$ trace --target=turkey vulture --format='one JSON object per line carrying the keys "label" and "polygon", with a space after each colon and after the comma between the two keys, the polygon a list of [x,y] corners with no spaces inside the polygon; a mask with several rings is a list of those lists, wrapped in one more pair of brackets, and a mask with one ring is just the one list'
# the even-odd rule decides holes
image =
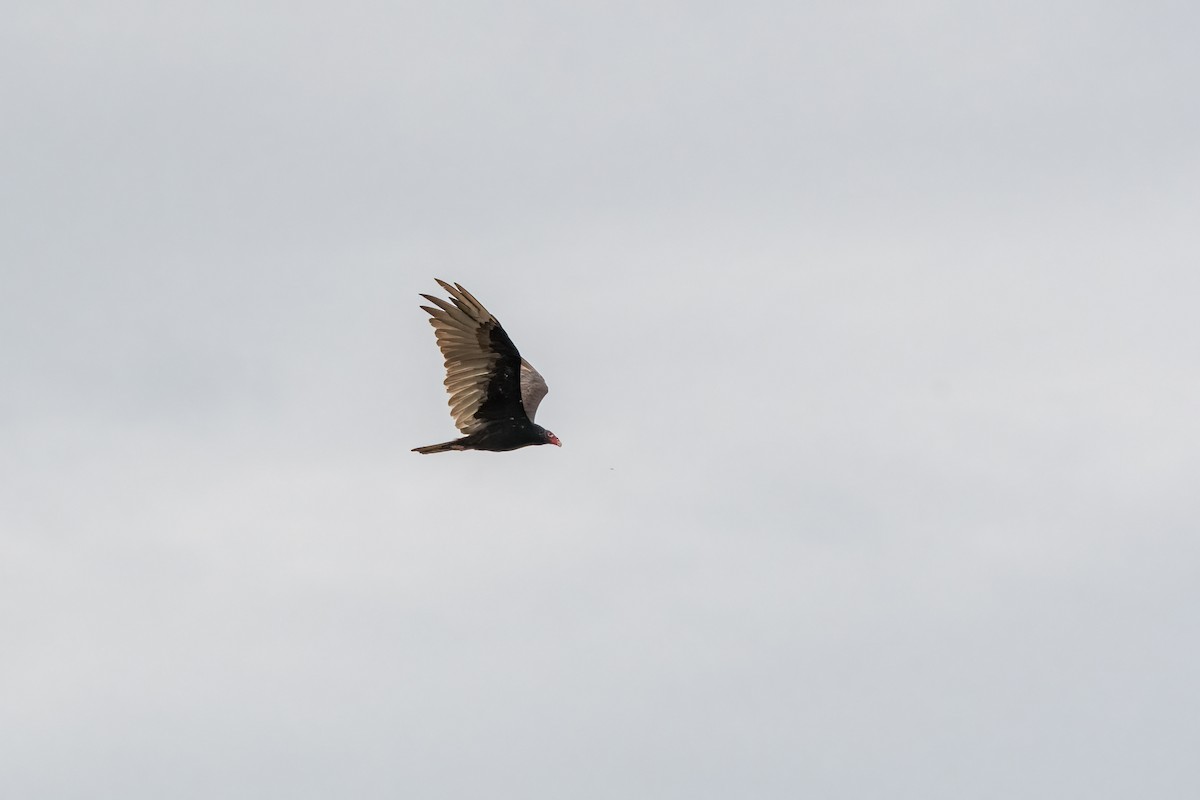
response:
{"label": "turkey vulture", "polygon": [[449,402],[455,425],[465,436],[449,442],[414,448],[413,452],[425,454],[459,450],[508,451],[531,445],[562,444],[554,434],[533,422],[538,406],[549,390],[542,377],[520,354],[496,318],[460,284],[451,285],[439,279],[437,283],[450,295],[450,301],[422,294],[435,307],[421,306],[430,316],[439,348],[444,356],[447,376],[444,382],[450,395]]}

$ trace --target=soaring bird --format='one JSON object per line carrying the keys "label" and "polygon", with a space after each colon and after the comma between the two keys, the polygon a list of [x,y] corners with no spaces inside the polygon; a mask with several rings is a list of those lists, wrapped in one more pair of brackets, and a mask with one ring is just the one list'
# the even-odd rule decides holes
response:
{"label": "soaring bird", "polygon": [[423,454],[460,450],[508,451],[531,445],[562,444],[556,435],[533,422],[539,403],[549,391],[544,379],[520,354],[496,318],[460,284],[451,285],[438,278],[437,282],[450,296],[450,301],[422,293],[433,306],[421,306],[429,315],[446,368],[445,384],[455,425],[465,435],[459,439],[412,449]]}

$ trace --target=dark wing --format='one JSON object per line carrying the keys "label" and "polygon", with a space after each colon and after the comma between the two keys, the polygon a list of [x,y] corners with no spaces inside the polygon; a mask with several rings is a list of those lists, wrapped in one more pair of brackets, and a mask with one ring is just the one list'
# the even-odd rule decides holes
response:
{"label": "dark wing", "polygon": [[538,371],[523,358],[521,362],[520,379],[522,402],[525,411],[530,420],[534,420],[539,404],[548,392],[548,387],[545,381]]}
{"label": "dark wing", "polygon": [[464,287],[437,280],[438,284],[450,294],[451,302],[428,295],[420,295],[436,307],[421,306],[430,314],[438,345],[444,357],[447,376],[444,382],[450,395],[449,402],[455,425],[463,434],[471,434],[493,421],[525,417],[526,412],[522,402],[521,356],[497,320]]}

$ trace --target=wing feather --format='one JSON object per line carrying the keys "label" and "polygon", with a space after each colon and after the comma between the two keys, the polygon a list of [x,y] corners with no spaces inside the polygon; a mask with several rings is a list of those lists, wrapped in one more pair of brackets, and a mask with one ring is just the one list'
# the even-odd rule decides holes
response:
{"label": "wing feather", "polygon": [[525,412],[531,421],[534,420],[539,405],[548,392],[548,386],[539,372],[527,361],[522,358],[521,363],[520,377],[522,402]]}
{"label": "wing feather", "polygon": [[498,321],[478,300],[459,284],[450,284],[439,279],[437,283],[449,294],[450,300],[421,294],[432,305],[420,307],[429,314],[438,346],[444,358],[449,405],[456,426],[464,434],[471,434],[491,421],[525,415],[532,421],[538,405],[547,392],[545,381],[521,356]]}

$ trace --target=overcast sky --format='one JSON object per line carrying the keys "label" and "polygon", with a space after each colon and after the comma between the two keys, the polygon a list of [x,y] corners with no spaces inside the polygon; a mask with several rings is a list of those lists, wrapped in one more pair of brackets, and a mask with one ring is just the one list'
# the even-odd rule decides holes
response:
{"label": "overcast sky", "polygon": [[[0,795],[27,800],[415,798],[544,800],[1193,798],[1200,795],[1200,492],[1200,10],[1188,2],[394,2],[15,3],[0,31]],[[565,444],[506,453],[411,454],[410,448],[452,438],[440,357],[416,293],[435,291],[434,276],[463,283],[491,309],[552,388],[538,416]]]}

